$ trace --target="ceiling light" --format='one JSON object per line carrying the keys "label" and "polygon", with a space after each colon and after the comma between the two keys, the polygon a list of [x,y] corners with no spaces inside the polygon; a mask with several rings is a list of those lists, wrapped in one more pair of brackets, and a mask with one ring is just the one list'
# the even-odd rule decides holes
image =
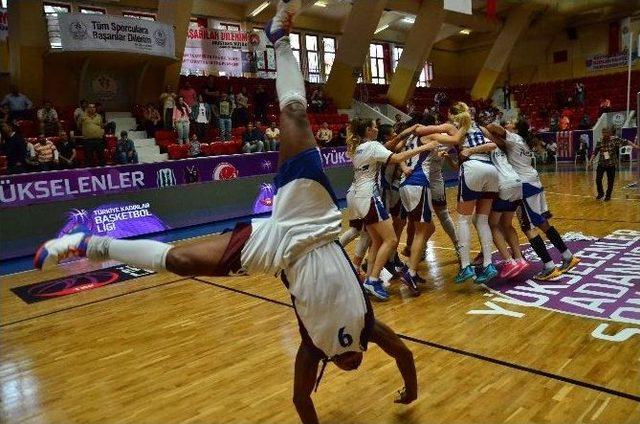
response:
{"label": "ceiling light", "polygon": [[250,16],[253,17],[257,16],[259,14],[269,6],[269,1],[265,1],[262,3],[255,9],[250,13]]}
{"label": "ceiling light", "polygon": [[415,23],[415,17],[405,17],[401,20],[406,23],[413,24]]}
{"label": "ceiling light", "polygon": [[466,35],[470,35],[471,31],[471,29],[463,29],[458,32],[461,34]]}
{"label": "ceiling light", "polygon": [[314,2],[314,6],[319,7],[326,8],[327,6],[327,2],[322,0],[321,0]]}
{"label": "ceiling light", "polygon": [[385,30],[389,27],[389,24],[386,24],[381,27],[377,28],[375,32],[373,33],[376,34],[377,34]]}

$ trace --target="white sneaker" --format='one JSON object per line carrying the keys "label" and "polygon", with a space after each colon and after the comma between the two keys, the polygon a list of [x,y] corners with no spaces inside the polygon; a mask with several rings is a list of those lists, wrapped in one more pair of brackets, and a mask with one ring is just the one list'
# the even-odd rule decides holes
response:
{"label": "white sneaker", "polygon": [[66,235],[60,238],[50,240],[41,245],[36,252],[34,259],[34,267],[37,269],[44,269],[57,264],[65,259],[75,257],[86,257],[87,245],[90,235],[83,233],[73,233],[75,234]]}
{"label": "white sneaker", "polygon": [[277,11],[275,15],[265,26],[265,33],[273,45],[281,38],[288,35],[291,29],[293,19],[300,10],[301,8],[301,0],[278,0],[277,7]]}

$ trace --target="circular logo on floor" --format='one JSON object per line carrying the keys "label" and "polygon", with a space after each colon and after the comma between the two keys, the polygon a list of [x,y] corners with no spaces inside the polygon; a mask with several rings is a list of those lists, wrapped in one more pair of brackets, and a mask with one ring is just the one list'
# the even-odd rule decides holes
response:
{"label": "circular logo on floor", "polygon": [[[640,333],[640,231],[630,230],[618,230],[602,238],[598,238],[576,233],[567,233],[563,238],[569,248],[581,262],[573,269],[550,281],[536,281],[533,277],[542,270],[542,264],[530,245],[522,245],[523,253],[532,266],[525,272],[509,280],[497,278],[488,284],[490,300],[484,302],[485,309],[471,310],[469,314],[503,315],[515,318],[521,318],[526,314],[521,307],[535,307],[572,315],[595,319],[603,322],[591,333],[594,337],[605,340],[620,342]],[[557,265],[561,262],[560,253],[548,243],[547,247]],[[623,324],[623,329],[616,332],[608,330],[609,322]],[[499,254],[494,254],[494,263],[500,259]]]}

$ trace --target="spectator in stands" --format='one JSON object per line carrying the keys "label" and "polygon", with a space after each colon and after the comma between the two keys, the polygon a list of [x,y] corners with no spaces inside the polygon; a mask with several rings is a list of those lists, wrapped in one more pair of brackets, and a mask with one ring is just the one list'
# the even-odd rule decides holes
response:
{"label": "spectator in stands", "polygon": [[1,124],[0,129],[2,133],[4,141],[4,152],[7,158],[7,172],[10,174],[15,174],[23,172],[26,170],[26,160],[28,153],[26,143],[23,137],[18,133],[13,125],[5,122]]}
{"label": "spectator in stands", "polygon": [[46,136],[54,136],[58,134],[60,130],[59,125],[58,115],[56,111],[52,106],[51,101],[45,100],[42,108],[37,111],[37,117],[39,124],[40,133]]}
{"label": "spectator in stands", "polygon": [[10,105],[7,104],[0,106],[0,123],[11,123],[10,110],[9,106]]}
{"label": "spectator in stands", "polygon": [[551,142],[546,144],[545,149],[546,151],[547,163],[553,163],[555,160],[556,155],[557,151],[557,143],[554,141]]}
{"label": "spectator in stands", "polygon": [[137,152],[135,148],[134,142],[128,137],[128,132],[123,130],[120,134],[120,137],[117,142],[116,149],[116,160],[117,164],[138,164],[138,157]]}
{"label": "spectator in stands", "polygon": [[585,87],[583,83],[578,81],[575,85],[575,102],[580,106],[584,106],[585,102]]}
{"label": "spectator in stands", "polygon": [[191,118],[194,122],[195,126],[195,133],[200,140],[204,140],[207,133],[208,127],[211,120],[212,114],[210,106],[204,100],[203,96],[200,94],[197,98],[197,103],[192,107]]}
{"label": "spectator in stands", "polygon": [[559,129],[559,117],[557,113],[551,117],[549,131],[553,132],[557,132]]}
{"label": "spectator in stands", "polygon": [[411,100],[409,100],[406,106],[406,112],[409,116],[413,116],[413,115],[416,111],[416,107],[414,102],[412,98]]}
{"label": "spectator in stands", "polygon": [[77,129],[81,129],[81,119],[84,114],[86,111],[88,104],[87,100],[82,99],[79,106],[75,109],[73,115],[75,124]]}
{"label": "spectator in stands", "polygon": [[62,130],[59,134],[61,139],[60,143],[58,147],[59,159],[59,164],[62,169],[70,169],[76,167],[76,147],[74,142],[69,136],[66,131]]}
{"label": "spectator in stands", "polygon": [[162,107],[162,115],[165,129],[173,129],[173,114],[175,106],[175,103],[177,96],[170,85],[167,85],[165,92],[161,94],[160,98],[160,102]]}
{"label": "spectator in stands", "polygon": [[312,110],[319,113],[323,112],[325,107],[325,99],[322,90],[318,89],[317,89],[313,91],[311,98],[311,102]]}
{"label": "spectator in stands", "polygon": [[510,86],[509,81],[505,81],[502,89],[503,93],[503,102],[504,109],[508,110],[511,109],[511,103],[510,99],[511,95],[511,90]]}
{"label": "spectator in stands", "polygon": [[102,103],[96,101],[95,106],[96,113],[102,117],[104,123],[105,122],[106,124],[106,112],[104,107]]}
{"label": "spectator in stands", "polygon": [[576,160],[580,162],[581,161],[586,161],[588,157],[589,140],[589,136],[586,134],[582,134],[580,137],[578,145],[576,151]]}
{"label": "spectator in stands", "polygon": [[336,136],[332,141],[332,145],[337,146],[344,146],[346,145],[347,133],[347,126],[343,124],[340,128]]}
{"label": "spectator in stands", "polygon": [[439,112],[442,107],[446,105],[447,101],[447,94],[444,92],[440,91],[435,94],[434,97],[435,106],[438,112]]}
{"label": "spectator in stands", "polygon": [[327,122],[323,122],[322,126],[321,127],[317,132],[316,134],[316,138],[317,142],[320,147],[326,147],[327,144],[332,140],[333,136],[333,134]]}
{"label": "spectator in stands", "polygon": [[256,92],[254,96],[254,104],[255,118],[263,121],[267,121],[267,111],[269,100],[269,96],[264,89],[263,85],[258,85]]}
{"label": "spectator in stands", "polygon": [[[592,153],[592,159],[599,154],[599,158],[596,173],[597,194],[596,199],[599,200],[604,198],[604,201],[610,201],[615,178],[616,165],[617,167],[620,147],[628,145],[634,148],[640,148],[640,146],[628,140],[622,139],[613,135],[612,129],[606,127],[602,129],[602,139]],[[603,176],[606,172],[607,178],[607,185],[606,194],[604,193],[602,185]]]}
{"label": "spectator in stands", "polygon": [[279,142],[280,132],[276,125],[276,121],[272,120],[269,127],[265,130],[266,142],[266,151],[275,151],[279,150]]}
{"label": "spectator in stands", "polygon": [[600,114],[612,112],[612,108],[610,99],[606,98],[603,98],[600,103],[600,108],[599,110]]}
{"label": "spectator in stands", "polygon": [[229,99],[227,93],[222,93],[220,99],[215,106],[214,111],[218,119],[220,131],[220,136],[223,141],[227,141],[231,140],[232,122],[231,118],[233,113],[233,103]]}
{"label": "spectator in stands", "polygon": [[395,117],[395,122],[393,127],[395,132],[399,134],[404,126],[404,123],[402,122],[402,118],[400,114],[396,114]]}
{"label": "spectator in stands", "polygon": [[159,112],[156,107],[153,103],[148,103],[144,111],[144,124],[146,133],[148,138],[154,138],[156,131],[161,128],[162,119]]}
{"label": "spectator in stands", "polygon": [[213,75],[209,75],[203,89],[203,95],[204,101],[212,107],[217,101],[219,96],[219,92],[215,86],[215,79]]}
{"label": "spectator in stands", "polygon": [[235,112],[235,117],[234,121],[236,126],[245,126],[248,122],[248,109],[249,105],[248,100],[246,87],[242,87],[241,91],[235,96],[236,107]]}
{"label": "spectator in stands", "polygon": [[188,143],[189,139],[190,122],[191,114],[191,108],[187,105],[182,96],[179,96],[175,105],[173,113],[173,117],[174,127],[178,134],[177,140],[178,144]]}
{"label": "spectator in stands", "polygon": [[246,129],[242,137],[243,141],[243,145],[242,149],[244,153],[264,152],[264,134],[251,123],[251,122],[247,124]]}
{"label": "spectator in stands", "polygon": [[587,130],[591,128],[591,123],[589,115],[585,113],[581,119],[579,124],[578,129],[583,130]]}
{"label": "spectator in stands", "polygon": [[105,165],[104,148],[105,150],[104,133],[104,125],[102,116],[96,113],[95,104],[88,104],[86,112],[81,119],[81,128],[82,134],[85,138],[85,151],[87,164],[88,166]]}
{"label": "spectator in stands", "polygon": [[39,135],[37,143],[33,146],[35,153],[35,161],[37,164],[38,170],[43,171],[48,171],[53,169],[59,164],[59,154],[55,145],[43,135]]}
{"label": "spectator in stands", "polygon": [[192,135],[189,141],[189,156],[192,157],[197,157],[201,156],[201,144],[196,134],[192,134]]}
{"label": "spectator in stands", "polygon": [[28,119],[32,118],[31,112],[33,107],[33,104],[27,96],[21,93],[16,85],[10,85],[10,93],[5,96],[0,105],[8,105],[10,110],[11,120],[15,120]]}
{"label": "spectator in stands", "polygon": [[569,115],[563,114],[563,115],[560,120],[559,127],[560,131],[566,131],[570,130],[571,126],[570,118]]}
{"label": "spectator in stands", "polygon": [[189,81],[187,80],[179,91],[179,96],[183,97],[186,104],[191,108],[197,101],[197,93],[195,89],[191,85]]}

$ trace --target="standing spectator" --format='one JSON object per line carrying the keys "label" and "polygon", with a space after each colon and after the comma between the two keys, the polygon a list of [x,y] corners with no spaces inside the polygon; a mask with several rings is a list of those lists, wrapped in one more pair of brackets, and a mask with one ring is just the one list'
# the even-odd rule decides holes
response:
{"label": "standing spectator", "polygon": [[98,102],[96,102],[95,105],[95,109],[97,114],[99,114],[102,118],[104,123],[105,121],[106,123],[106,112],[104,107],[102,103]]}
{"label": "standing spectator", "polygon": [[197,93],[195,89],[191,85],[188,79],[184,84],[184,85],[179,91],[179,96],[183,97],[186,104],[191,108],[197,101]]}
{"label": "standing spectator", "polygon": [[189,137],[190,123],[191,109],[185,102],[181,95],[177,100],[174,110],[173,115],[174,128],[175,128],[178,134],[178,144],[188,143]]}
{"label": "standing spectator", "polygon": [[162,115],[165,129],[171,129],[173,124],[173,113],[174,111],[176,98],[177,96],[173,90],[171,85],[167,85],[165,92],[161,94],[160,98],[160,102],[162,107]]}
{"label": "standing spectator", "polygon": [[231,140],[232,122],[231,118],[233,111],[233,104],[229,99],[227,93],[222,93],[220,99],[216,105],[215,110],[216,115],[218,119],[220,131],[220,135],[222,140],[227,141]]}
{"label": "standing spectator", "polygon": [[[616,167],[618,163],[618,158],[620,147],[627,145],[631,146],[635,148],[640,148],[640,146],[628,140],[622,139],[613,135],[613,131],[606,127],[602,129],[602,139],[598,145],[594,150],[592,154],[592,160],[598,153],[600,154],[596,173],[597,194],[596,199],[599,200],[604,197],[604,201],[610,201],[614,183]],[[603,190],[602,182],[605,172],[607,176],[607,189],[605,194]]]}
{"label": "standing spectator", "polygon": [[579,124],[578,129],[585,130],[587,130],[591,128],[591,123],[589,115],[585,113],[581,119]]}
{"label": "standing spectator", "polygon": [[52,106],[51,102],[47,100],[44,102],[43,107],[37,111],[37,117],[39,124],[40,133],[46,136],[54,136],[58,134],[60,130],[59,125],[58,115],[56,111]]}
{"label": "standing spectator", "polygon": [[76,129],[80,129],[81,127],[81,119],[84,114],[86,111],[88,104],[87,100],[82,99],[79,106],[75,109],[73,114],[74,120],[75,126],[76,124]]}
{"label": "standing spectator", "polygon": [[264,152],[264,134],[258,129],[254,127],[253,123],[247,123],[246,129],[242,137],[243,141],[243,145],[242,149],[244,153],[249,153]]}
{"label": "standing spectator", "polygon": [[28,119],[32,118],[31,112],[33,107],[33,104],[27,96],[21,93],[16,85],[10,85],[10,93],[5,96],[0,105],[8,105],[10,110],[11,120],[15,120]]}
{"label": "standing spectator", "polygon": [[600,108],[599,110],[600,114],[607,113],[611,112],[612,108],[610,99],[606,98],[603,98],[600,103]]}
{"label": "standing spectator", "polygon": [[266,151],[275,151],[279,150],[279,140],[280,132],[276,125],[276,123],[273,119],[270,124],[270,127],[266,129],[265,133],[267,146],[266,147]]}
{"label": "standing spectator", "polygon": [[552,132],[557,132],[559,129],[559,117],[557,113],[555,113],[551,118],[550,122],[549,131]]}
{"label": "standing spectator", "polygon": [[85,149],[87,164],[88,166],[105,165],[104,148],[105,150],[104,133],[104,125],[102,116],[97,114],[94,104],[88,104],[86,112],[81,119],[81,128],[82,134],[85,138]]}
{"label": "standing spectator", "polygon": [[502,87],[503,93],[504,109],[509,110],[511,109],[511,104],[510,100],[511,94],[511,90],[510,85],[508,80],[507,79],[504,83],[503,88]]}
{"label": "standing spectator", "polygon": [[331,130],[330,130],[327,122],[323,122],[322,126],[321,127],[317,132],[316,134],[316,138],[317,142],[320,147],[324,147],[332,140],[333,136],[333,134]]}
{"label": "standing spectator", "polygon": [[546,150],[547,163],[553,163],[555,160],[557,149],[557,143],[554,141],[551,142],[546,144],[545,148]]}
{"label": "standing spectator", "polygon": [[395,132],[399,134],[401,132],[404,125],[402,121],[402,118],[400,114],[396,114],[395,117],[395,122],[393,126]]}
{"label": "standing spectator", "polygon": [[190,157],[197,157],[201,156],[201,144],[196,134],[193,134],[190,139],[189,144],[189,153]]}
{"label": "standing spectator", "polygon": [[128,138],[128,134],[127,131],[121,131],[120,136],[117,142],[116,151],[116,159],[118,164],[138,164],[138,156],[135,147],[134,142]]}
{"label": "standing spectator", "polygon": [[347,126],[343,124],[340,128],[336,136],[332,142],[333,146],[344,146],[346,145],[347,133]]}
{"label": "standing spectator", "polygon": [[215,88],[215,79],[213,75],[209,75],[203,89],[203,95],[204,101],[212,107],[217,103],[219,95],[219,91]]}
{"label": "standing spectator", "polygon": [[38,142],[33,146],[35,153],[35,160],[39,171],[48,171],[53,169],[59,162],[59,154],[55,145],[48,139],[41,134],[38,138]]}
{"label": "standing spectator", "polygon": [[583,83],[581,82],[577,82],[575,86],[575,97],[576,103],[580,106],[584,106],[585,102],[585,87]]}
{"label": "standing spectator", "polygon": [[26,170],[26,160],[28,153],[26,142],[22,136],[18,133],[13,125],[5,122],[1,125],[0,129],[2,132],[3,138],[5,141],[5,153],[7,157],[7,170],[9,174],[15,174],[23,172]]}
{"label": "standing spectator", "polygon": [[242,87],[241,91],[236,95],[236,102],[235,117],[236,117],[234,121],[237,126],[245,126],[248,122],[248,98],[246,94],[246,87]]}
{"label": "standing spectator", "polygon": [[325,105],[325,101],[324,96],[322,90],[317,89],[313,91],[311,98],[311,103],[312,107],[315,112],[323,112]]}
{"label": "standing spectator", "polygon": [[162,121],[160,114],[156,107],[153,103],[148,103],[144,111],[144,118],[145,122],[144,124],[146,133],[148,138],[154,138],[156,130],[160,129]]}
{"label": "standing spectator", "polygon": [[11,123],[11,118],[10,109],[8,103],[4,105],[0,106],[0,123]]}
{"label": "standing spectator", "polygon": [[435,105],[438,112],[439,114],[440,109],[444,106],[446,105],[447,100],[447,96],[445,92],[440,91],[435,94],[434,99]]}
{"label": "standing spectator", "polygon": [[197,103],[192,107],[191,117],[194,122],[195,126],[195,133],[200,140],[204,140],[207,132],[208,126],[211,121],[211,115],[212,115],[210,106],[204,100],[202,95],[198,95],[197,99]]}
{"label": "standing spectator", "polygon": [[70,169],[76,167],[76,148],[75,144],[68,135],[66,131],[60,131],[60,135],[61,141],[58,147],[60,167],[64,169]]}
{"label": "standing spectator", "polygon": [[269,97],[264,89],[263,85],[259,85],[255,94],[254,98],[255,118],[263,121],[267,121],[267,110],[269,101]]}

